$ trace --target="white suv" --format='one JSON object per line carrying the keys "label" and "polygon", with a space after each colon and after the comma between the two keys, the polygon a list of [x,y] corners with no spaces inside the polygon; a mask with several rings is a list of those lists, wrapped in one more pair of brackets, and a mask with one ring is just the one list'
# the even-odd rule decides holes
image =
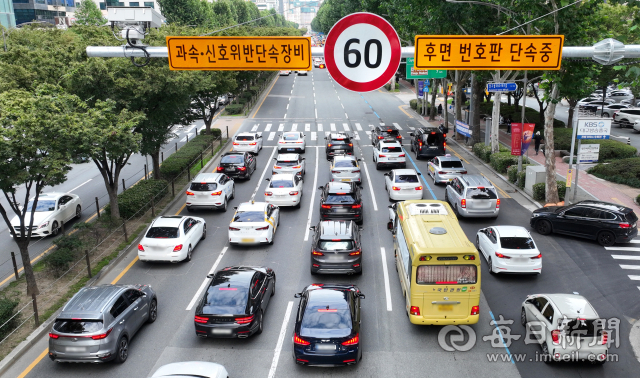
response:
{"label": "white suv", "polygon": [[635,122],[640,119],[640,108],[630,108],[628,109],[622,109],[614,113],[613,120],[614,122],[619,124],[620,127],[633,127]]}
{"label": "white suv", "polygon": [[227,210],[228,202],[235,197],[235,184],[233,179],[222,173],[201,173],[195,177],[191,183],[189,188],[186,192],[187,196],[186,203],[186,209],[190,212],[197,208],[214,208],[222,210],[223,212]]}
{"label": "white suv", "polygon": [[406,168],[406,154],[399,142],[389,142],[379,141],[373,147],[373,160],[376,165],[376,169],[379,170],[384,166],[396,166],[402,168]]}
{"label": "white suv", "polygon": [[232,152],[249,152],[257,155],[263,146],[263,140],[261,135],[257,133],[251,132],[247,132],[243,133],[240,133],[235,136],[233,143]]}

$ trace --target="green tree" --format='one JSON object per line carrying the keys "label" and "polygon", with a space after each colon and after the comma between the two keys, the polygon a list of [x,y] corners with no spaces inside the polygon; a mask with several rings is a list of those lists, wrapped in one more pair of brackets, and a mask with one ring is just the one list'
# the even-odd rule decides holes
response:
{"label": "green tree", "polygon": [[205,125],[207,134],[211,134],[211,127],[214,116],[218,108],[218,101],[219,97],[227,93],[233,92],[237,86],[236,77],[239,72],[233,71],[199,71],[195,73],[198,76],[199,88],[192,97],[190,109],[185,114],[185,118],[180,122],[187,125],[197,119],[202,119]]}
{"label": "green tree", "polygon": [[213,24],[214,20],[213,10],[210,5],[206,0],[157,0],[161,11],[169,24],[204,26],[209,26]]}
{"label": "green tree", "polygon": [[75,13],[75,19],[76,17],[75,25],[86,25],[99,26],[104,25],[108,22],[106,18],[104,18],[100,10],[97,6],[95,2],[91,0],[83,0],[78,6]]}

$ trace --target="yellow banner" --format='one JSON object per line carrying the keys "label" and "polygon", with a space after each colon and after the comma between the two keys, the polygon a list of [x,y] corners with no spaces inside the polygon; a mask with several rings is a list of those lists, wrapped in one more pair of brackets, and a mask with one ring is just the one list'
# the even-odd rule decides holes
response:
{"label": "yellow banner", "polygon": [[416,35],[415,42],[414,68],[419,69],[503,70],[560,70],[562,50],[564,39],[564,35],[536,35],[496,36],[438,35],[434,36],[424,35]]}
{"label": "yellow banner", "polygon": [[311,37],[273,37],[166,37],[169,56],[170,70],[311,70]]}

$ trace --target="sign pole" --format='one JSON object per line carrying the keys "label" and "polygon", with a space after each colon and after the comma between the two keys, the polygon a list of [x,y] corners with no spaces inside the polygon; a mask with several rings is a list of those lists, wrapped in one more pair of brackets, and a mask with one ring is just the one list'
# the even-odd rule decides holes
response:
{"label": "sign pole", "polygon": [[[578,152],[577,157],[576,167],[575,174],[575,185],[572,191],[572,200],[575,200],[575,194],[577,190],[578,186],[579,171],[580,161],[580,157]],[[581,139],[578,139],[577,148],[579,152],[581,144]]]}
{"label": "sign pole", "polygon": [[[528,76],[527,77],[528,72],[526,69],[524,72],[524,79],[523,90],[521,116],[521,122],[524,126],[525,116],[526,93]],[[521,153],[518,158],[518,163],[517,172],[519,173],[521,172],[523,168],[522,166],[523,162],[522,153]],[[521,175],[517,175],[518,179]]]}
{"label": "sign pole", "polygon": [[[573,120],[573,126],[572,124],[573,129],[572,136],[570,153],[569,168],[568,166],[569,171],[572,171],[573,163],[575,142],[577,134],[578,116],[578,108],[577,105],[574,109]],[[575,188],[570,182],[568,183],[571,188],[571,193],[570,201],[574,201],[575,197]],[[570,179],[572,177],[567,177]]]}

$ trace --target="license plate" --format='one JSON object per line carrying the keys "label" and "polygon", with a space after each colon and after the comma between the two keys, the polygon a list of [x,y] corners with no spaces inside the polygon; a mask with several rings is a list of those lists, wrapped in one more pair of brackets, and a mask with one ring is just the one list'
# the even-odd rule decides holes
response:
{"label": "license plate", "polygon": [[287,151],[295,151],[295,149],[293,148],[288,148]]}
{"label": "license plate", "polygon": [[334,212],[339,213],[345,213],[349,211],[345,208],[336,208],[335,207]]}
{"label": "license plate", "polygon": [[246,243],[251,243],[255,242],[255,239],[253,238],[243,238],[242,237],[241,242]]}
{"label": "license plate", "polygon": [[341,181],[346,182],[350,181],[350,179],[341,179]]}
{"label": "license plate", "polygon": [[394,157],[390,157],[387,159],[392,160],[398,160],[398,158]]}
{"label": "license plate", "polygon": [[67,347],[66,350],[68,352],[84,352],[88,349],[85,347]]}
{"label": "license plate", "polygon": [[235,168],[226,168],[225,171],[227,172],[231,172],[235,171]]}
{"label": "license plate", "polygon": [[319,351],[335,351],[336,347],[334,344],[316,344],[316,350]]}
{"label": "license plate", "polygon": [[221,329],[215,328],[210,332],[215,335],[228,335],[232,333],[231,329]]}
{"label": "license plate", "polygon": [[438,308],[439,311],[452,311],[453,309],[453,305],[439,305]]}
{"label": "license plate", "polygon": [[429,149],[436,149],[439,147],[435,146],[431,146],[433,147],[429,147]]}

